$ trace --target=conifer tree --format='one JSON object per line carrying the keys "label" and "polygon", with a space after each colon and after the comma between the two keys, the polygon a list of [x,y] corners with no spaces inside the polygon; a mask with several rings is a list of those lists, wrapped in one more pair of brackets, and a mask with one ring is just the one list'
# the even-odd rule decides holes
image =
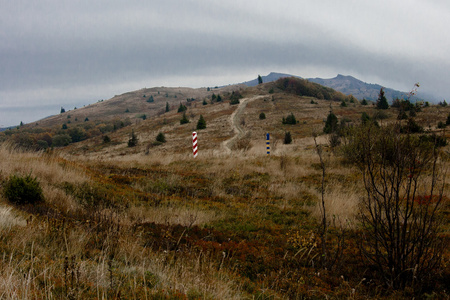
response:
{"label": "conifer tree", "polygon": [[376,108],[379,109],[388,109],[389,107],[388,101],[387,100],[385,96],[384,89],[382,88],[381,87],[378,99],[376,104]]}
{"label": "conifer tree", "polygon": [[203,117],[201,114],[197,124],[197,130],[204,129],[206,128],[206,122]]}

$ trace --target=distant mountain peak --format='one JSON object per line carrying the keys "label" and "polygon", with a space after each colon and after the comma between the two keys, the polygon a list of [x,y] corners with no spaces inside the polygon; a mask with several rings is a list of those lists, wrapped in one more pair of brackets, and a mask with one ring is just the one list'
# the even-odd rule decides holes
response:
{"label": "distant mountain peak", "polygon": [[[389,101],[398,98],[400,99],[405,98],[408,93],[384,87],[378,84],[373,84],[364,82],[350,75],[337,74],[336,77],[327,79],[317,78],[307,78],[309,81],[320,84],[324,86],[329,87],[348,95],[352,95],[359,100],[366,99],[375,101],[378,97],[381,88],[384,88],[385,95]],[[267,75],[262,77],[264,83],[275,81],[281,78],[292,77],[303,78],[299,76],[275,72],[271,72]],[[241,83],[249,86],[258,86],[258,79],[256,79]],[[432,96],[428,95],[423,95],[431,101],[437,100]],[[422,94],[419,93],[418,98],[421,98]]]}

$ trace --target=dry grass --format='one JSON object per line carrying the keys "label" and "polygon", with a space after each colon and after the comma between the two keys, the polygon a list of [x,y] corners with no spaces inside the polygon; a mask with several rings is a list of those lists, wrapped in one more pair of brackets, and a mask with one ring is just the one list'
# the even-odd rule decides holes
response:
{"label": "dry grass", "polygon": [[[250,100],[242,110],[226,102],[204,105],[197,101],[187,111],[192,123],[179,125],[180,114],[173,111],[131,125],[109,134],[113,142],[105,145],[99,137],[45,153],[22,152],[4,145],[0,147],[0,180],[4,181],[12,174],[31,174],[37,177],[43,188],[45,203],[37,207],[13,207],[3,200],[0,207],[0,254],[0,299],[108,298],[161,299],[212,299],[289,298],[334,297],[375,298],[381,296],[360,282],[368,267],[355,264],[354,248],[348,253],[338,275],[320,270],[317,264],[320,256],[316,240],[310,240],[311,232],[315,232],[321,218],[320,206],[322,173],[312,134],[321,133],[331,102],[316,99],[317,104],[311,104],[311,98],[298,97],[283,93],[269,94],[267,85],[246,90],[243,96]],[[316,139],[323,149],[326,170],[324,198],[331,230],[341,226],[352,232],[356,227],[355,216],[360,198],[364,195],[360,176],[356,170],[342,163],[337,153],[330,151],[328,136],[322,135]],[[165,92],[169,93],[168,101],[174,108],[189,93],[201,99],[219,91],[196,91],[159,88],[139,91],[118,96],[105,107],[99,104],[75,113],[90,111],[107,114],[121,98],[128,104],[136,100],[143,101],[141,93],[153,95],[165,105]],[[331,104],[337,116],[356,122],[363,110],[374,114],[373,108],[355,105],[348,108],[340,108],[338,103]],[[206,117],[207,129],[199,131],[199,155],[195,160],[192,155],[192,133],[200,113]],[[282,125],[280,120],[292,111],[299,122],[296,126]],[[132,149],[126,146],[132,128],[138,135],[140,144]],[[445,113],[432,109],[423,113],[423,119],[431,122],[433,114],[444,119]],[[150,147],[158,132],[164,132],[168,143]],[[230,152],[223,146],[234,137],[236,123],[242,127]],[[281,142],[286,130],[293,134],[293,143],[287,146]],[[271,132],[271,155],[266,156],[266,132]],[[259,120],[259,112],[265,112],[267,120]]]}

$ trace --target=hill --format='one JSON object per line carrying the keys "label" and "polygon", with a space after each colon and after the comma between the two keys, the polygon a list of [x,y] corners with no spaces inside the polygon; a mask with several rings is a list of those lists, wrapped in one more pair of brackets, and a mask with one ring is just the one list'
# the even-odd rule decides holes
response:
{"label": "hill", "polygon": [[[448,179],[434,176],[439,165],[448,169],[447,148],[443,142],[450,134],[444,129],[450,106],[417,107],[407,120],[398,120],[399,109],[378,110],[332,89],[300,78],[288,77],[250,87],[239,85],[215,89],[165,88],[161,87],[136,91],[0,133],[0,178],[1,248],[3,271],[0,293],[7,299],[47,298],[96,299],[100,298],[147,299],[293,299],[329,298],[375,299],[448,298],[450,271],[449,230],[450,202],[446,196]],[[363,223],[371,213],[359,210],[372,208],[365,199],[380,186],[385,187],[388,195],[396,195],[396,205],[385,205],[379,210],[408,208],[408,218],[416,213],[424,213],[401,224],[407,214],[402,211],[390,214],[395,226],[387,226],[382,218],[371,224]],[[43,200],[33,202],[29,195],[15,198],[27,203],[13,205],[8,197],[18,195],[22,190],[14,187],[31,181],[31,190],[43,195]],[[424,223],[431,235],[417,237],[417,227],[434,215],[441,223]],[[331,110],[335,116],[334,134],[322,134]],[[407,251],[388,264],[388,253],[398,245],[397,251]],[[193,157],[192,131],[198,132],[198,157]],[[406,192],[420,190],[420,195],[390,192],[397,186],[405,187]],[[401,228],[378,237],[376,228]],[[360,168],[368,161],[385,164],[374,168]],[[198,131],[196,125],[202,115],[207,127]],[[397,235],[403,232],[407,245],[398,243]],[[409,142],[397,150],[399,140]],[[363,170],[376,170],[370,178]],[[409,135],[409,127],[421,132]],[[268,156],[266,133],[270,134]],[[289,132],[291,143],[283,143]],[[377,152],[372,156],[364,148]],[[181,123],[184,114],[189,122]],[[382,258],[378,264],[372,258]]]}

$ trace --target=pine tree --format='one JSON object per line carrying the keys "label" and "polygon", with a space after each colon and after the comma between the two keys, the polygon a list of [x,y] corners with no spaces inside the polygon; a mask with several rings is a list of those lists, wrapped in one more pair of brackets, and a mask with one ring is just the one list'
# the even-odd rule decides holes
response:
{"label": "pine tree", "polygon": [[182,120],[181,118],[180,123],[181,125],[189,123],[189,121],[186,115],[186,113],[183,113]]}
{"label": "pine tree", "polygon": [[157,142],[164,143],[166,142],[166,139],[164,133],[161,132],[157,135],[156,140]]}
{"label": "pine tree", "polygon": [[335,132],[338,128],[338,119],[335,114],[331,111],[327,117],[327,119],[325,125],[323,129],[324,133],[328,133],[327,134]]}
{"label": "pine tree", "polygon": [[167,101],[166,104],[165,112],[169,112],[170,109],[169,104]]}
{"label": "pine tree", "polygon": [[197,130],[204,129],[206,128],[206,122],[203,117],[201,114],[197,124]]}
{"label": "pine tree", "polygon": [[284,144],[291,144],[292,141],[292,137],[290,132],[288,130],[286,133],[285,131]]}
{"label": "pine tree", "polygon": [[379,109],[388,109],[389,107],[388,101],[387,100],[385,96],[384,89],[382,88],[381,87],[378,99],[376,104],[376,108]]}
{"label": "pine tree", "polygon": [[261,76],[259,74],[258,77],[258,84],[262,84],[263,82],[263,80]]}
{"label": "pine tree", "polygon": [[135,133],[134,134],[134,130],[132,130],[132,132],[130,136],[130,138],[128,142],[128,147],[135,147],[138,143],[138,139]]}

